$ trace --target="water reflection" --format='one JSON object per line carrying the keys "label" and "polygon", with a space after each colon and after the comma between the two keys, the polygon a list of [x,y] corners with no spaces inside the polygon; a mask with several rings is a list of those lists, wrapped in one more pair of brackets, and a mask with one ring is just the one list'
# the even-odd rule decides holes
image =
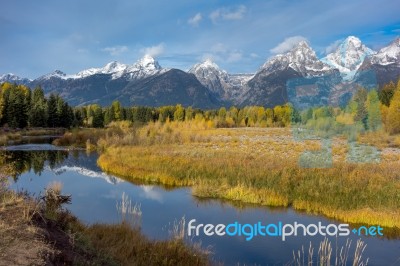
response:
{"label": "water reflection", "polygon": [[17,181],[19,176],[24,173],[32,170],[35,175],[41,175],[46,165],[52,169],[57,165],[65,161],[69,156],[68,151],[62,150],[42,150],[34,151],[12,150],[1,150],[0,155],[1,161],[12,166],[12,176],[15,182]]}

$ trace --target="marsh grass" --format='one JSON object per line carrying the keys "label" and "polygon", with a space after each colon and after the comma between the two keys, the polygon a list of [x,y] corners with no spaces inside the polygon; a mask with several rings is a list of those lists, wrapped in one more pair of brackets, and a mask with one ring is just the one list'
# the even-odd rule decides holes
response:
{"label": "marsh grass", "polygon": [[140,233],[139,229],[132,228],[128,223],[124,223],[116,225],[102,225],[98,224],[88,227],[84,233],[90,243],[98,252],[102,252],[111,256],[121,265],[194,265],[209,265],[207,255],[187,245],[182,241],[177,239],[162,241],[149,240]]}
{"label": "marsh grass", "polygon": [[288,129],[200,129],[179,123],[169,131],[165,124],[152,124],[140,129],[138,142],[134,145],[108,145],[97,161],[103,170],[131,180],[141,179],[147,182],[177,186],[192,186],[193,194],[200,197],[213,197],[272,206],[291,206],[296,209],[324,215],[351,223],[377,224],[387,227],[400,227],[400,180],[398,175],[400,168],[397,157],[384,156],[380,163],[371,163],[357,164],[344,161],[348,150],[347,141],[339,138],[333,140],[333,167],[324,169],[310,168],[300,168],[299,163],[299,156],[305,151],[319,150],[321,146],[318,140],[295,141]]}
{"label": "marsh grass", "polygon": [[106,132],[106,129],[73,129],[73,130],[66,132],[62,137],[55,140],[54,140],[53,144],[60,146],[71,146],[75,147],[86,148],[86,145],[88,141],[92,143],[96,143],[99,138],[105,136]]}
{"label": "marsh grass", "polygon": [[184,215],[180,220],[175,219],[170,229],[169,228],[169,233],[172,238],[178,240],[184,240],[186,236],[185,232],[186,228],[186,219]]}
{"label": "marsh grass", "polygon": [[141,218],[142,214],[141,205],[140,203],[132,203],[132,200],[128,198],[130,197],[124,192],[123,192],[121,197],[121,201],[117,201],[116,206],[117,211],[120,215],[121,216],[121,220],[124,222],[130,223],[133,227],[140,226],[141,222]]}
{"label": "marsh grass", "polygon": [[10,131],[6,132],[2,131],[1,133],[0,131],[0,145],[7,145],[9,142],[14,141],[12,142],[19,141],[22,139],[22,133],[19,131]]}
{"label": "marsh grass", "polygon": [[32,136],[55,135],[59,135],[64,133],[66,129],[58,128],[29,128],[21,130],[11,129],[5,129],[3,128],[0,132],[0,145],[6,145],[11,142],[13,143],[17,143],[21,142],[24,136]]}
{"label": "marsh grass", "polygon": [[35,136],[52,135],[59,135],[63,134],[66,130],[65,128],[29,128],[22,130],[22,135],[25,136]]}
{"label": "marsh grass", "polygon": [[297,252],[293,251],[293,261],[286,265],[295,266],[310,266],[314,265],[327,266],[345,266],[349,265],[356,266],[364,266],[368,265],[369,258],[363,260],[363,254],[367,246],[361,239],[357,240],[356,245],[353,256],[350,256],[350,253],[352,241],[349,239],[346,240],[346,244],[340,247],[336,247],[333,253],[332,242],[326,238],[320,242],[317,254],[314,257],[314,248],[310,242],[309,248],[305,251],[304,245]]}

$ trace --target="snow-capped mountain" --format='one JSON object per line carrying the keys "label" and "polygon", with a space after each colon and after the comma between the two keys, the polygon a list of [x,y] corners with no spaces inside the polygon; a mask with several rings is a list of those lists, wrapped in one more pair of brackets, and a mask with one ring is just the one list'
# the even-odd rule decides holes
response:
{"label": "snow-capped mountain", "polygon": [[222,98],[228,98],[228,91],[230,86],[229,83],[229,76],[227,72],[219,68],[219,66],[210,59],[208,59],[200,63],[196,64],[190,69],[189,69],[188,73],[194,74],[201,84],[208,88],[212,92]]}
{"label": "snow-capped mountain", "polygon": [[20,84],[26,85],[27,84],[30,82],[31,82],[31,80],[26,78],[22,78],[18,76],[11,73],[7,73],[9,74],[0,75],[0,83],[6,82]]}
{"label": "snow-capped mountain", "polygon": [[117,77],[123,74],[128,67],[128,65],[123,64],[116,61],[114,61],[105,65],[104,67],[100,68],[92,68],[81,71],[75,75],[72,75],[68,77],[71,78],[82,78],[93,75],[98,74],[115,74],[114,77]]}
{"label": "snow-capped mountain", "polygon": [[147,55],[133,64],[124,64],[114,61],[98,68],[90,68],[71,75],[66,74],[58,70],[40,77],[32,81],[10,74],[0,76],[0,82],[13,82],[27,85],[32,88],[40,85],[47,94],[52,92],[61,94],[71,105],[80,105],[97,103],[103,105],[109,105],[112,101],[117,99],[125,105],[145,105],[154,106],[182,104],[186,106],[191,106],[203,108],[213,108],[224,105],[234,105],[238,106],[251,105],[275,106],[289,101],[293,102],[293,92],[301,91],[311,99],[313,104],[340,104],[346,102],[357,87],[376,88],[391,81],[396,82],[400,76],[400,37],[393,41],[387,46],[376,52],[365,46],[357,37],[349,36],[332,53],[321,59],[318,58],[314,50],[304,41],[299,42],[294,48],[283,54],[275,55],[264,63],[255,74],[230,74],[223,70],[210,59],[195,65],[187,72],[176,69],[165,69],[153,58]]}
{"label": "snow-capped mountain", "polygon": [[158,62],[154,58],[149,55],[145,55],[145,56],[132,65],[123,64],[116,61],[111,62],[107,64],[101,68],[91,68],[80,72],[73,76],[68,76],[71,78],[81,78],[97,74],[111,74],[113,79],[119,78],[125,76],[131,79],[135,79],[142,78],[159,73],[162,69]]}
{"label": "snow-capped mountain", "polygon": [[236,105],[240,101],[240,97],[243,93],[243,89],[245,89],[245,85],[247,82],[254,74],[229,74],[224,70],[223,70],[214,62],[210,59],[206,59],[206,60],[200,63],[196,64],[191,68],[189,69],[188,73],[194,74],[199,81],[203,85],[207,88],[213,93],[223,100],[227,100],[232,102]]}
{"label": "snow-capped mountain", "polygon": [[131,80],[135,79],[139,79],[158,74],[165,73],[169,69],[165,69],[160,66],[160,65],[154,58],[149,55],[146,55],[133,65],[127,67],[122,76],[124,76],[130,79]]}
{"label": "snow-capped mountain", "polygon": [[65,73],[60,70],[54,70],[53,72],[49,73],[39,77],[40,78],[34,79],[37,80],[44,80],[42,81],[48,80],[52,78],[64,79],[68,79],[70,77]]}
{"label": "snow-capped mountain", "polygon": [[365,59],[358,70],[354,78],[356,82],[362,86],[369,88],[376,88],[391,81],[396,82],[400,77],[400,38],[396,38],[395,40],[391,42],[388,46],[381,48],[377,53],[365,58]]}
{"label": "snow-capped mountain", "polygon": [[333,68],[319,60],[314,50],[310,47],[306,41],[300,41],[295,47],[288,52],[284,54],[279,54],[275,56],[266,62],[261,68],[259,72],[265,71],[266,72],[271,72],[280,70],[284,70],[290,67],[290,68],[299,73],[304,77],[311,76],[316,76],[325,74],[328,71],[332,71]]}
{"label": "snow-capped mountain", "polygon": [[52,93],[58,93],[68,101],[71,105],[84,105],[97,103],[103,105],[110,105],[114,100],[118,100],[125,105],[146,105],[150,106],[173,105],[180,103],[186,106],[202,107],[207,108],[216,108],[220,103],[219,98],[213,94],[198,81],[194,75],[179,70],[162,68],[158,62],[149,55],[145,56],[132,65],[123,64],[118,62],[111,62],[100,68],[92,68],[81,71],[73,75],[68,75],[60,71],[55,71],[51,73],[40,77],[36,79],[28,85],[32,87],[41,86],[47,94]]}
{"label": "snow-capped mountain", "polygon": [[[304,41],[302,41],[285,54],[279,54],[273,57],[263,64],[259,71],[246,84],[247,89],[243,90],[244,94],[239,98],[243,99],[240,105],[262,105],[270,107],[288,102],[288,82],[300,80],[311,81],[316,82],[311,79],[319,76],[320,87],[326,89],[327,86],[336,83],[340,73],[335,69],[319,60],[314,50]],[[327,92],[325,91],[324,97]]]}
{"label": "snow-capped mountain", "polygon": [[376,52],[365,46],[358,38],[353,36],[349,36],[342,42],[340,44],[335,51],[329,54],[325,57],[321,59],[321,61],[339,70],[344,80],[351,80],[354,76],[356,72],[363,62],[366,57],[375,54]]}
{"label": "snow-capped mountain", "polygon": [[375,55],[371,57],[371,63],[374,64],[386,65],[393,64],[400,64],[400,37],[398,37],[387,46],[379,50],[379,52]]}
{"label": "snow-capped mountain", "polygon": [[163,71],[163,70],[159,64],[154,58],[149,55],[145,55],[145,56],[132,65],[125,64],[114,61],[107,63],[104,67],[98,68],[91,68],[81,71],[76,74],[68,75],[58,69],[53,72],[37,78],[40,80],[47,80],[53,78],[58,78],[66,80],[69,79],[80,79],[92,76],[101,74],[106,75],[111,75],[112,79],[117,79],[123,77],[129,78],[130,80],[143,78],[149,76],[157,74]]}

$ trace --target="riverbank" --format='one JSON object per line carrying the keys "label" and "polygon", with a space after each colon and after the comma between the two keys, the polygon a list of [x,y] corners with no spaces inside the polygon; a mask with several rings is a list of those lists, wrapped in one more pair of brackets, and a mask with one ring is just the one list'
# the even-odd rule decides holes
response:
{"label": "riverbank", "polygon": [[177,123],[149,125],[123,136],[104,138],[97,142],[102,151],[97,164],[105,171],[130,180],[141,180],[149,182],[177,186],[192,186],[193,194],[200,197],[220,198],[271,206],[288,206],[311,213],[322,214],[328,217],[351,223],[364,224],[374,224],[392,228],[400,228],[400,180],[397,174],[400,170],[400,152],[397,148],[389,147],[380,149],[380,163],[354,163],[346,162],[349,149],[347,141],[341,138],[333,138],[332,155],[333,167],[321,169],[299,167],[299,156],[306,150],[317,151],[321,145],[319,140],[296,141],[288,128],[274,128],[204,129]]}
{"label": "riverbank", "polygon": [[[58,199],[58,196],[47,196],[52,194],[46,192],[44,198],[34,199],[28,195],[14,192],[6,189],[5,177],[10,174],[3,169],[9,168],[1,164],[0,193],[0,261],[8,265],[209,265],[209,260],[206,253],[193,245],[186,243],[183,239],[181,234],[172,236],[171,240],[163,241],[150,240],[141,233],[140,228],[125,220],[118,224],[101,224],[85,225],[63,208],[53,199]],[[54,195],[61,195],[61,184],[55,183],[47,188],[58,192]],[[12,171],[11,167],[6,171]]]}
{"label": "riverbank", "polygon": [[64,134],[66,130],[67,129],[61,128],[33,128],[19,129],[1,128],[0,131],[0,146],[9,145],[9,144],[13,144],[13,145],[21,143],[25,137],[29,137],[34,138],[32,137],[53,136],[60,136]]}

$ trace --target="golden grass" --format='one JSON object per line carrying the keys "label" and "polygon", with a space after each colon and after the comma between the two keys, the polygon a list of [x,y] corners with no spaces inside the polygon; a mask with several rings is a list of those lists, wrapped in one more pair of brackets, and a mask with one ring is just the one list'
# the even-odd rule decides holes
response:
{"label": "golden grass", "polygon": [[[256,128],[226,129],[192,129],[183,123],[166,129],[163,125],[150,125],[143,128],[135,145],[109,145],[99,158],[98,163],[103,170],[123,177],[129,180],[135,180],[179,186],[192,186],[194,195],[201,197],[214,197],[272,206],[292,206],[296,209],[323,214],[329,217],[353,223],[377,224],[388,227],[400,227],[400,174],[399,151],[382,152],[381,164],[355,164],[344,162],[348,149],[346,140],[339,138],[333,140],[333,159],[334,167],[325,169],[309,169],[298,167],[299,156],[306,150],[319,150],[320,142],[315,140],[303,141],[295,141],[288,129],[277,128],[267,129]],[[158,130],[158,138],[153,138],[154,128]],[[180,137],[171,137],[175,134]]]}
{"label": "golden grass", "polygon": [[0,145],[6,145],[11,141],[20,141],[22,139],[22,135],[21,132],[0,132]]}
{"label": "golden grass", "polygon": [[381,131],[369,132],[363,134],[358,137],[358,141],[361,143],[372,145],[380,149],[382,149],[392,147],[400,147],[400,135],[391,135],[386,132],[382,130]]}
{"label": "golden grass", "polygon": [[193,248],[189,247],[181,240],[157,241],[150,241],[140,233],[139,229],[133,229],[126,223],[114,225],[106,225],[96,224],[89,227],[83,232],[85,236],[91,244],[98,252],[107,254],[113,258],[121,265],[205,265],[209,265],[207,256],[200,251],[197,251]]}

